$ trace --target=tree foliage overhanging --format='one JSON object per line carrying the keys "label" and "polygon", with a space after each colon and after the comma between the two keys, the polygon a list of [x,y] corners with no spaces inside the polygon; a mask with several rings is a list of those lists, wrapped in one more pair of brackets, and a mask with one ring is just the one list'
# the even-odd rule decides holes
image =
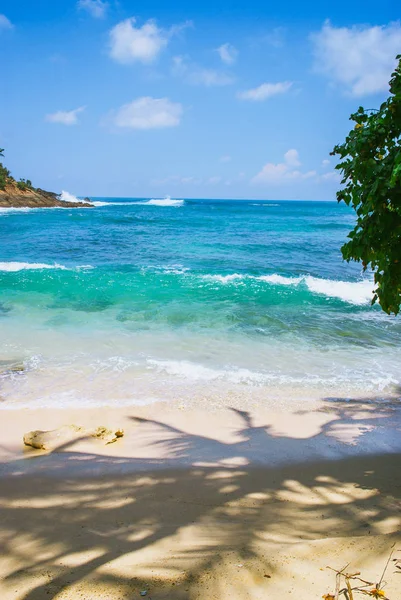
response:
{"label": "tree foliage overhanging", "polygon": [[344,186],[337,194],[337,199],[354,208],[357,216],[356,227],[348,234],[350,239],[341,249],[345,260],[362,262],[364,271],[369,267],[373,270],[376,287],[372,303],[378,302],[386,313],[398,314],[401,304],[401,55],[397,55],[398,65],[390,81],[390,97],[377,109],[366,110],[361,107],[349,118],[355,122],[355,126],[342,145],[336,145],[331,155],[340,155],[340,161],[336,168],[342,172]]}

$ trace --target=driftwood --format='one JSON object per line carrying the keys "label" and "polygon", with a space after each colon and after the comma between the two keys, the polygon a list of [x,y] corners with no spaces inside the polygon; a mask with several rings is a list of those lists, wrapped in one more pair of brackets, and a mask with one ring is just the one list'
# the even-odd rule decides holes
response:
{"label": "driftwood", "polygon": [[115,442],[120,438],[124,436],[124,432],[122,429],[112,430],[102,426],[89,430],[79,426],[73,425],[68,425],[58,429],[47,431],[36,430],[26,433],[23,437],[24,445],[32,447],[36,449],[47,450],[54,450],[63,445],[80,439],[89,438],[94,438],[103,441],[106,445]]}

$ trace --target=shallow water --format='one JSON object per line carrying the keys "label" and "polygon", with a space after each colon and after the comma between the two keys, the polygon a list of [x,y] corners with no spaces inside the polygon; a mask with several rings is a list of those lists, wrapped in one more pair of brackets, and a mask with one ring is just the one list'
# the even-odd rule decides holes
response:
{"label": "shallow water", "polygon": [[370,306],[372,283],[359,266],[342,262],[340,248],[353,224],[353,214],[347,207],[330,202],[211,201],[105,199],[99,198],[94,209],[45,209],[0,210],[0,360],[24,362],[23,372],[0,369],[0,407],[110,404],[133,405],[159,400],[204,401],[214,404],[237,401],[262,403],[273,396],[290,403],[292,397],[372,395],[390,394],[400,379],[401,321]]}

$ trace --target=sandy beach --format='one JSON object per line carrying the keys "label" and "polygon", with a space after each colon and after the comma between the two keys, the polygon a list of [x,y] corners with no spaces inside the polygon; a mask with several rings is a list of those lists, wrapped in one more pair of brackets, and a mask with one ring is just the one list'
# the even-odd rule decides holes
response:
{"label": "sandy beach", "polygon": [[[335,574],[325,567],[340,569],[349,563],[351,571],[361,571],[363,578],[377,584],[394,543],[401,550],[400,522],[401,482],[398,476],[401,452],[401,423],[399,402],[395,396],[384,401],[367,399],[321,401],[312,408],[292,412],[259,408],[247,411],[224,407],[211,411],[174,405],[156,404],[142,408],[70,410],[3,410],[0,414],[2,426],[1,453],[0,597],[4,600],[78,599],[131,600],[142,595],[154,599],[211,599],[318,598],[335,591]],[[22,434],[33,429],[49,430],[71,423],[89,428],[100,425],[124,428],[125,437],[110,445],[84,436],[47,452],[22,447]],[[386,593],[391,600],[401,597],[401,576],[392,561],[386,573]]]}

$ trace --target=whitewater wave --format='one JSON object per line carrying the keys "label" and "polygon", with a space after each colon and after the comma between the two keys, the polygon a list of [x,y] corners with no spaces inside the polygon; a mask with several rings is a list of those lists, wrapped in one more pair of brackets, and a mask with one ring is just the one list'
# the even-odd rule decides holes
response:
{"label": "whitewater wave", "polygon": [[322,294],[329,297],[334,297],[353,304],[360,305],[371,303],[373,296],[374,282],[369,280],[365,280],[358,282],[335,281],[315,278],[310,276],[305,278],[305,283],[310,291],[317,294]]}
{"label": "whitewater wave", "polygon": [[52,264],[40,263],[13,262],[12,262],[0,262],[0,271],[9,272],[16,272],[24,270],[44,270],[48,269],[71,270],[80,270],[91,269],[94,267],[91,265],[82,265],[71,268],[65,266],[57,263]]}
{"label": "whitewater wave", "polygon": [[288,277],[282,276],[278,274],[271,274],[273,275],[261,276],[256,279],[275,285],[283,285],[288,286],[297,285],[303,281],[304,277]]}
{"label": "whitewater wave", "polygon": [[64,190],[61,192],[60,199],[61,201],[72,203],[80,202],[81,200],[72,194]]}
{"label": "whitewater wave", "polygon": [[223,284],[227,284],[232,282],[234,281],[238,281],[243,280],[247,278],[251,278],[251,276],[241,275],[242,274],[233,273],[235,274],[223,275],[204,275],[201,279],[212,281],[216,281]]}
{"label": "whitewater wave", "polygon": [[91,199],[91,203],[95,206],[97,207],[112,206],[132,206],[137,203],[129,202],[114,202],[96,201],[92,201]]}
{"label": "whitewater wave", "polygon": [[0,214],[4,213],[5,214],[13,212],[27,212],[31,210],[37,210],[26,207],[0,207]]}
{"label": "whitewater wave", "polygon": [[314,294],[319,294],[331,298],[337,298],[343,301],[356,305],[361,305],[368,304],[372,301],[374,286],[374,282],[370,280],[364,280],[356,282],[351,282],[336,280],[322,279],[311,276],[288,277],[277,274],[258,276],[236,274],[226,275],[204,275],[203,279],[220,283],[226,285],[235,282],[243,282],[243,280],[255,280],[264,282],[271,285],[282,286],[292,286],[296,287],[304,285],[308,290]]}
{"label": "whitewater wave", "polygon": [[140,202],[136,204],[138,204],[154,206],[169,207],[179,207],[184,205],[185,201],[183,200],[173,199],[169,196],[166,197],[162,199],[151,199],[145,202]]}
{"label": "whitewater wave", "polygon": [[250,205],[252,206],[256,206],[271,207],[279,207],[280,205],[281,204],[273,203],[254,203]]}
{"label": "whitewater wave", "polygon": [[4,216],[10,213],[33,213],[41,211],[68,210],[67,202],[65,207],[60,206],[50,207],[0,207],[0,215]]}
{"label": "whitewater wave", "polygon": [[17,401],[4,399],[0,405],[0,411],[3,410],[40,409],[51,409],[56,407],[59,409],[72,409],[109,407],[113,408],[120,407],[118,408],[137,406],[148,406],[152,404],[168,401],[162,397],[154,397],[140,398],[136,397],[116,398],[111,397],[107,399],[102,399],[80,395],[74,391],[72,392],[58,393],[36,398],[33,404],[32,400],[27,401],[19,400]]}
{"label": "whitewater wave", "polygon": [[[149,368],[154,368],[160,372],[183,379],[194,381],[225,381],[235,384],[242,384],[254,386],[275,385],[307,386],[318,387],[324,386],[333,387],[350,383],[350,374],[346,373],[330,376],[323,376],[316,374],[307,374],[300,376],[286,374],[261,372],[239,367],[222,369],[207,367],[201,364],[183,360],[163,360],[147,359]],[[373,379],[367,380],[366,374],[362,369],[352,377],[352,383],[357,383],[365,389],[376,389],[383,391],[389,386],[397,384],[397,380],[389,374],[379,374]]]}

